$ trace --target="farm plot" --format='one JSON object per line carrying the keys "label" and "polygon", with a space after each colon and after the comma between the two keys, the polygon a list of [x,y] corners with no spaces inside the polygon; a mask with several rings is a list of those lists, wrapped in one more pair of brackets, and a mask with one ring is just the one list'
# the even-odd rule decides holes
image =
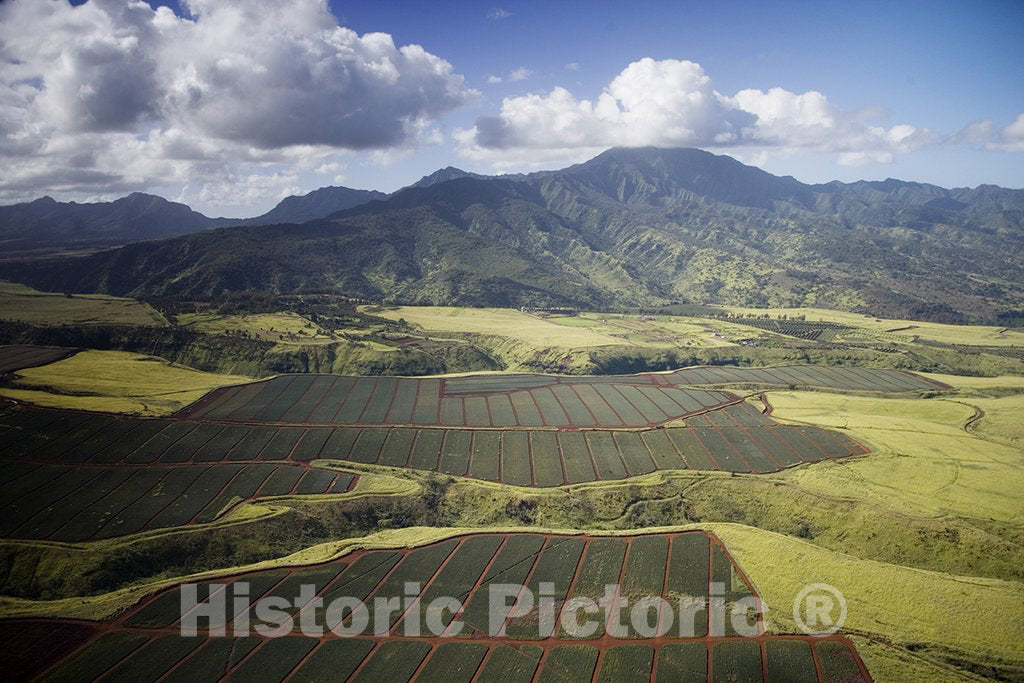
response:
{"label": "farm plot", "polygon": [[494,428],[499,427],[645,427],[740,402],[739,397],[730,393],[668,386],[649,375],[603,377],[561,377],[534,375],[486,376],[449,379],[430,379],[379,377],[345,377],[326,375],[285,375],[261,382],[218,389],[179,413],[177,417],[217,421],[311,425],[408,425]]}
{"label": "farm plot", "polygon": [[45,365],[67,357],[75,353],[76,349],[22,345],[11,345],[9,346],[0,346],[0,376],[25,368]]}
{"label": "farm plot", "polygon": [[[687,426],[619,432],[597,428],[579,431],[392,427],[356,427],[243,425],[172,419],[129,418],[18,408],[0,414],[0,433],[4,438],[0,459],[27,465],[196,465],[270,463],[293,463],[306,466],[312,461],[324,459],[418,469],[523,486],[548,487],[602,480],[616,480],[660,470],[688,469],[767,473],[802,463],[864,454],[866,449],[843,433],[819,428],[777,424],[745,402],[687,418]],[[283,472],[274,477],[273,496],[289,492]],[[305,479],[299,491],[317,488]]]}
{"label": "farm plot", "polygon": [[[73,635],[72,646],[54,655],[27,642],[24,669],[44,670],[41,681],[63,681],[102,678],[142,681],[288,680],[415,681],[679,681],[761,680],[782,681],[867,681],[871,679],[849,639],[836,635],[821,639],[762,633],[758,597],[718,539],[703,531],[614,537],[482,533],[453,538],[417,548],[358,551],[325,565],[267,570],[199,583],[198,596],[211,596],[233,607],[216,617],[196,616],[197,636],[180,636],[181,596],[177,586],[156,594],[105,624]],[[553,595],[552,619],[542,618],[537,607],[510,614],[489,608],[491,586],[519,584]],[[262,599],[275,598],[287,620],[274,622],[272,633],[236,633],[234,629],[266,624],[234,598],[248,594],[250,605]],[[721,592],[716,582],[726,585],[725,619],[754,628],[731,634],[715,626]],[[584,610],[587,603],[603,596],[607,583],[620,585],[607,609]],[[28,640],[45,638],[35,621],[10,621]],[[330,607],[339,600],[367,605],[367,619]],[[455,600],[438,616],[426,607],[441,597]],[[409,601],[399,603],[410,581],[416,585]],[[299,633],[299,623],[322,633]],[[223,625],[227,636],[210,633]],[[397,607],[377,610],[389,600]],[[744,597],[743,610],[732,608]]]}
{"label": "farm plot", "polygon": [[685,368],[659,376],[673,385],[732,384],[754,384],[789,387],[808,387],[852,391],[867,391],[891,393],[943,389],[949,389],[947,385],[912,373],[889,369],[821,366],[786,366],[757,368],[751,367],[710,366],[695,368]]}
{"label": "farm plot", "polygon": [[239,501],[270,496],[335,493],[345,492],[353,484],[353,475],[287,463],[265,464],[91,465],[36,464],[21,462],[4,464],[10,468],[0,487],[0,537],[5,538],[75,542],[129,535],[148,530],[210,522]]}

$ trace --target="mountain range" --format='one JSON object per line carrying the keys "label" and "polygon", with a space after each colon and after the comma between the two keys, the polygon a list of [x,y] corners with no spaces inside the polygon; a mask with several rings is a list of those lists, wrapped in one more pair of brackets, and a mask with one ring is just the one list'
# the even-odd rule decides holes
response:
{"label": "mountain range", "polygon": [[328,186],[303,195],[286,197],[267,213],[249,219],[210,218],[181,203],[172,202],[158,196],[142,193],[133,193],[116,201],[88,203],[59,202],[48,196],[29,202],[0,207],[0,243],[8,250],[44,249],[48,247],[72,248],[109,247],[137,241],[158,239],[189,234],[216,227],[236,225],[263,225],[279,223],[300,223],[324,217],[336,212],[388,196],[383,192]]}
{"label": "mountain range", "polygon": [[[987,186],[953,189],[896,180],[811,185],[773,175],[728,157],[693,149],[617,148],[564,170],[490,178],[447,167],[391,195],[331,187],[285,201],[265,216],[235,227],[221,227],[174,238],[136,243],[76,259],[2,264],[0,274],[46,289],[144,296],[209,297],[246,288],[279,292],[332,291],[383,301],[456,305],[621,307],[690,302],[759,306],[816,306],[868,311],[878,315],[957,322],[991,320],[1000,312],[1024,308],[1024,191]],[[168,203],[176,213],[189,208]]]}

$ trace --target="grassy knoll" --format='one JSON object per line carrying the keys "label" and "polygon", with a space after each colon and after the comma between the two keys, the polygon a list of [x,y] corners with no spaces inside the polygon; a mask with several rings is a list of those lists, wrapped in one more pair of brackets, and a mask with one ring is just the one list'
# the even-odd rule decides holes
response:
{"label": "grassy knoll", "polygon": [[279,312],[277,313],[260,313],[241,315],[222,315],[214,313],[185,313],[175,316],[177,324],[189,327],[212,334],[231,334],[244,333],[254,338],[283,343],[300,343],[304,344],[331,343],[332,339],[328,333],[307,318],[292,312]]}
{"label": "grassy knoll", "polygon": [[1024,346],[1024,332],[993,326],[973,326],[891,319],[881,319],[861,314],[829,309],[809,308],[770,308],[766,309],[733,307],[721,307],[732,314],[753,315],[767,314],[773,318],[783,315],[791,317],[803,315],[809,321],[837,322],[877,334],[888,335],[884,338],[910,342],[915,338],[925,341],[956,345],[997,346]]}
{"label": "grassy knoll", "polygon": [[70,297],[60,293],[40,292],[24,285],[0,281],[0,320],[13,320],[38,325],[77,325],[106,324],[162,326],[168,325],[166,319],[149,305],[133,299],[94,294],[76,294]]}
{"label": "grassy knoll", "polygon": [[160,358],[119,351],[83,351],[67,359],[45,366],[18,371],[21,377],[8,386],[0,388],[0,395],[42,406],[157,416],[173,413],[216,387],[252,381],[246,377],[207,373],[171,364]]}

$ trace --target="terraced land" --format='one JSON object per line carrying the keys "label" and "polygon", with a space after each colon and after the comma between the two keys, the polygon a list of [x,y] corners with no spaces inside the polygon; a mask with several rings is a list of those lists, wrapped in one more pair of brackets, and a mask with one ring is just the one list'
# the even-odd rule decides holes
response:
{"label": "terraced land", "polygon": [[179,413],[180,417],[222,421],[338,425],[396,425],[492,427],[598,427],[611,428],[650,427],[740,402],[739,396],[728,392],[682,388],[688,385],[748,384],[826,388],[855,391],[904,392],[944,388],[939,382],[896,370],[802,366],[767,368],[722,367],[685,368],[671,373],[624,376],[603,376],[491,375],[448,378],[355,377],[327,375],[283,375],[261,382],[217,389]]}
{"label": "terraced land", "polygon": [[0,376],[25,368],[45,365],[67,357],[74,354],[76,350],[66,348],[23,345],[11,345],[7,346],[0,346]]}
{"label": "terraced land", "polygon": [[620,377],[484,376],[453,379],[433,378],[359,377],[323,375],[284,375],[262,382],[216,390],[178,414],[183,417],[242,422],[276,422],[298,424],[459,426],[476,427],[562,427],[569,426],[618,428],[651,426],[740,401],[738,396],[725,392],[680,389],[660,384],[651,376]]}
{"label": "terraced land", "polygon": [[[312,460],[329,460],[412,468],[523,486],[547,487],[601,480],[621,479],[660,470],[689,469],[767,473],[806,462],[860,455],[868,450],[839,431],[777,424],[747,403],[737,403],[689,419],[692,426],[640,430],[464,429],[398,427],[328,427],[230,423],[177,419],[119,417],[79,412],[12,407],[0,415],[0,461],[9,462],[8,474],[54,465],[83,469],[75,477],[98,473],[97,467],[146,467],[153,471],[141,476],[156,476],[163,466],[202,466],[219,473],[235,472],[232,483],[246,470],[238,466],[271,463],[299,465],[307,471],[296,484],[296,492],[337,492],[339,483],[324,483],[326,476],[309,467]],[[284,495],[292,489],[275,486],[272,494],[262,488],[247,495]],[[13,492],[20,476],[0,485],[0,493]],[[271,481],[287,476],[283,472],[299,473],[295,468],[280,471]]]}
{"label": "terraced land", "polygon": [[[28,646],[19,664],[23,670],[44,671],[40,680],[214,681],[219,680],[301,681],[322,679],[360,681],[616,681],[620,680],[707,681],[754,680],[864,681],[871,680],[853,645],[845,637],[814,638],[763,633],[757,594],[716,536],[696,531],[670,534],[609,537],[487,533],[456,537],[416,548],[358,551],[327,564],[291,569],[264,570],[200,584],[198,596],[219,595],[232,607],[243,583],[250,599],[275,597],[287,602],[292,623],[274,629],[276,638],[253,634],[232,636],[236,625],[264,623],[246,611],[228,610],[223,618],[197,619],[198,635],[188,638],[180,635],[181,595],[177,587],[158,593],[108,623],[11,621],[5,627],[21,626],[22,640],[47,637],[46,628],[67,629],[66,645],[47,671]],[[570,599],[601,597],[605,583],[619,583],[623,591],[596,618],[582,616],[579,610],[567,609],[565,617],[594,627],[583,634],[558,618],[546,626],[537,608],[490,621],[488,588],[498,584],[522,584],[536,592],[549,581],[556,616]],[[326,607],[339,598],[356,598],[364,603],[404,596],[404,583],[411,581],[422,587],[414,602],[390,611],[370,610],[366,619],[351,619]],[[422,606],[441,596],[457,598],[454,613],[442,612],[440,636],[426,634]],[[304,622],[325,631],[322,637],[300,634],[296,625]],[[632,606],[640,603],[645,620],[632,618]],[[301,584],[313,585],[314,592],[299,593]],[[215,635],[222,625],[227,635]]]}
{"label": "terraced land", "polygon": [[157,529],[211,522],[239,501],[272,496],[342,493],[353,487],[356,475],[313,467],[299,458],[282,462],[262,462],[241,452],[230,454],[224,445],[238,442],[250,431],[243,429],[160,420],[109,417],[84,413],[14,409],[0,415],[0,537],[71,542],[103,539]]}

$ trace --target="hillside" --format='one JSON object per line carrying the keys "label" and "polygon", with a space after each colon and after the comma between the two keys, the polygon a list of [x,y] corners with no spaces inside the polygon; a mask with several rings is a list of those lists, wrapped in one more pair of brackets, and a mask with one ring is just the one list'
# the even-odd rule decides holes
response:
{"label": "hillside", "polygon": [[375,200],[385,199],[387,195],[379,191],[361,190],[338,186],[327,186],[304,195],[287,197],[280,202],[270,211],[260,216],[239,221],[238,224],[253,225],[266,225],[286,223],[301,223],[316,219]]}
{"label": "hillside", "polygon": [[213,219],[194,211],[186,205],[169,201],[154,195],[135,193],[114,201],[90,203],[59,202],[47,196],[30,202],[0,207],[0,240],[7,249],[14,250],[59,245],[63,247],[106,245],[176,236],[227,224],[227,219]]}
{"label": "hillside", "polygon": [[3,275],[53,291],[73,290],[139,296],[168,295],[214,296],[227,291],[262,289],[275,291],[330,290],[362,297],[408,303],[507,306],[627,306],[687,302],[756,306],[816,306],[868,311],[878,315],[949,322],[991,320],[999,313],[1024,307],[1024,191],[987,187],[953,190],[896,180],[808,185],[697,149],[612,149],[587,162],[560,171],[496,178],[460,176],[456,169],[444,169],[439,182],[420,182],[381,201],[364,204],[300,226],[241,227],[217,230],[156,243],[136,244],[71,263],[4,265]]}

